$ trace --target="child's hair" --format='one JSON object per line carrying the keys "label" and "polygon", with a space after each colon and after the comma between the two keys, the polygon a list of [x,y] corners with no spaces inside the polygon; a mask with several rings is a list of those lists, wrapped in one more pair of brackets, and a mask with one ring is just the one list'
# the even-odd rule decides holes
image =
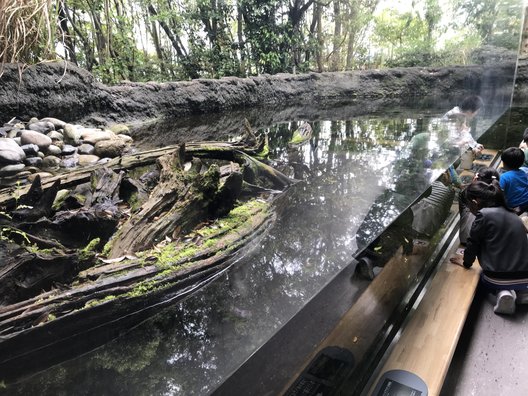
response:
{"label": "child's hair", "polygon": [[488,167],[484,167],[479,169],[475,176],[476,176],[477,181],[481,181],[490,184],[494,180],[500,181],[500,175],[498,171],[494,168]]}
{"label": "child's hair", "polygon": [[512,147],[505,149],[501,156],[501,159],[505,166],[510,169],[518,169],[524,164],[525,158],[524,152],[520,148],[516,147]]}
{"label": "child's hair", "polygon": [[481,108],[484,104],[484,103],[481,97],[476,95],[473,95],[466,97],[459,106],[461,111],[464,112],[468,111],[475,112]]}
{"label": "child's hair", "polygon": [[523,141],[526,143],[528,143],[528,129],[527,127],[524,131],[523,136]]}
{"label": "child's hair", "polygon": [[468,185],[465,191],[466,198],[468,202],[478,199],[480,208],[491,207],[496,207],[501,206],[507,208],[507,205],[503,193],[497,180],[494,180],[490,183],[486,183],[481,181],[477,181],[472,183]]}

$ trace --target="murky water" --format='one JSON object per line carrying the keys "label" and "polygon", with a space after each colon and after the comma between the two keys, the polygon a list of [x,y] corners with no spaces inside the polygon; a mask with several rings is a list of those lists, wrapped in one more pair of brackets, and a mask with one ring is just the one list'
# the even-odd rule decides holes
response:
{"label": "murky water", "polygon": [[[119,338],[92,352],[47,370],[5,390],[10,394],[126,394],[141,395],[164,394],[205,394],[210,392],[253,353],[283,325],[336,274],[352,262],[358,247],[373,239],[426,189],[461,153],[449,143],[449,128],[440,120],[441,112],[434,112],[419,118],[395,115],[382,117],[364,116],[349,119],[311,122],[314,132],[310,141],[292,150],[287,144],[298,124],[294,122],[281,123],[261,131],[269,134],[271,162],[291,176],[303,180],[288,191],[279,219],[261,240],[256,242],[249,253],[212,282],[184,300],[164,310]],[[377,204],[377,216],[366,224],[363,218]],[[488,125],[494,120],[480,117],[479,126]]]}

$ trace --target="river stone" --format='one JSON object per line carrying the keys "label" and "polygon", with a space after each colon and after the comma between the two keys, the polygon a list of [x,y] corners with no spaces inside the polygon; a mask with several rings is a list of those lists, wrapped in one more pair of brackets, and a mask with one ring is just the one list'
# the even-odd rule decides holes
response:
{"label": "river stone", "polygon": [[52,177],[53,175],[52,173],[46,172],[36,172],[38,173],[34,173],[28,176],[28,181],[33,182],[33,180],[38,176],[36,175],[40,176],[41,180],[42,180],[45,178]]}
{"label": "river stone", "polygon": [[78,126],[70,124],[65,124],[63,128],[64,134],[64,140],[66,143],[70,143],[76,145],[80,143],[81,136],[80,131]]}
{"label": "river stone", "polygon": [[39,147],[35,144],[26,144],[19,147],[24,151],[24,153],[28,156],[35,156],[37,155],[39,151]]}
{"label": "river stone", "polygon": [[24,163],[29,166],[40,167],[42,164],[42,158],[38,157],[29,157],[24,160]]}
{"label": "river stone", "polygon": [[74,155],[63,158],[61,161],[60,166],[60,167],[65,168],[73,168],[79,165],[79,156],[77,155]]}
{"label": "river stone", "polygon": [[89,155],[93,154],[95,149],[93,145],[86,143],[82,143],[77,149],[79,154],[85,154]]}
{"label": "river stone", "polygon": [[106,140],[100,141],[95,144],[95,155],[101,157],[105,157],[114,158],[120,156],[123,152],[126,147],[126,143],[120,139],[113,139],[111,140]]}
{"label": "river stone", "polygon": [[122,140],[126,143],[131,143],[133,142],[133,138],[127,135],[122,134],[118,134],[117,137]]}
{"label": "river stone", "polygon": [[48,146],[47,150],[47,154],[55,156],[60,156],[62,152],[61,148],[57,146],[52,144],[53,145]]}
{"label": "river stone", "polygon": [[58,140],[62,141],[64,138],[63,134],[57,131],[51,131],[46,135],[49,137],[54,141]]}
{"label": "river stone", "polygon": [[62,161],[58,157],[51,155],[48,156],[44,157],[42,161],[42,167],[45,168],[50,168],[50,169],[59,167],[60,162]]}
{"label": "river stone", "polygon": [[66,124],[67,123],[63,121],[56,118],[50,117],[44,117],[46,118],[42,118],[41,121],[45,121],[49,122],[53,124],[56,131],[57,130],[63,128]]}
{"label": "river stone", "polygon": [[100,159],[98,156],[94,155],[79,155],[79,165],[83,166],[95,164]]}
{"label": "river stone", "polygon": [[81,131],[81,136],[84,143],[96,144],[97,142],[107,140],[116,139],[116,135],[112,131],[106,130],[105,131],[92,129],[85,129]]}
{"label": "river stone", "polygon": [[123,124],[115,124],[109,127],[110,132],[111,131],[116,135],[120,134],[129,135],[130,131],[129,132],[129,127]]}
{"label": "river stone", "polygon": [[20,137],[16,137],[12,139],[16,144],[20,146],[22,145],[21,140],[21,138]]}
{"label": "river stone", "polygon": [[7,133],[7,137],[10,138],[14,138],[18,136],[21,131],[22,130],[17,129],[13,129],[11,130]]}
{"label": "river stone", "polygon": [[37,154],[37,156],[43,159],[45,156],[45,154],[41,151],[40,150]]}
{"label": "river stone", "polygon": [[39,120],[37,117],[32,117],[28,122],[28,124],[36,123],[40,121]]}
{"label": "river stone", "polygon": [[8,164],[13,163],[17,163],[23,161],[26,157],[26,155],[20,146],[12,139],[2,138],[0,141],[0,163],[6,163]]}
{"label": "river stone", "polygon": [[7,131],[5,129],[0,127],[0,138],[5,138],[7,135]]}
{"label": "river stone", "polygon": [[0,176],[10,176],[18,173],[24,169],[26,165],[22,164],[11,164],[13,165],[8,165],[1,167],[0,168]]}
{"label": "river stone", "polygon": [[106,164],[111,161],[111,158],[106,157],[101,159],[96,163],[99,164]]}
{"label": "river stone", "polygon": [[77,148],[71,145],[65,144],[62,148],[62,154],[65,155],[69,155],[74,154],[77,150]]}
{"label": "river stone", "polygon": [[51,138],[41,133],[31,130],[23,130],[20,136],[21,138],[21,145],[30,144],[36,144],[41,150],[45,149],[50,146],[52,142]]}
{"label": "river stone", "polygon": [[45,134],[53,130],[55,130],[55,127],[53,123],[45,121],[40,121],[32,123],[30,122],[28,125],[28,129],[43,133]]}

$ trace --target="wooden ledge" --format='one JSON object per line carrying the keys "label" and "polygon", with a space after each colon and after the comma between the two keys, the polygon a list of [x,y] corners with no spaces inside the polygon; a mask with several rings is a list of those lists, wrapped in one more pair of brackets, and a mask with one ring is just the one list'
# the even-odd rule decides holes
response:
{"label": "wooden ledge", "polygon": [[384,373],[390,370],[405,370],[417,375],[427,384],[429,396],[439,395],[459,338],[475,294],[480,275],[480,267],[477,262],[469,270],[449,262],[449,257],[453,257],[453,251],[440,266],[438,270],[427,289],[425,294],[415,311],[411,313],[409,318],[402,328],[401,334],[391,351],[370,391],[369,395],[373,394],[374,387]]}

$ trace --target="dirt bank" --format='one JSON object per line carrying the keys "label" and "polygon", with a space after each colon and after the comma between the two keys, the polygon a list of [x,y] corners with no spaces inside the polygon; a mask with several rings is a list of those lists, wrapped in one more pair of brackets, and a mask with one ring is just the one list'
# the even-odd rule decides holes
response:
{"label": "dirt bank", "polygon": [[248,78],[224,78],[217,80],[202,79],[190,81],[163,83],[125,83],[114,86],[107,86],[97,82],[90,73],[71,64],[57,63],[46,63],[26,68],[23,72],[21,81],[18,65],[11,64],[5,65],[4,74],[0,79],[0,122],[5,122],[15,116],[25,121],[31,117],[56,117],[68,122],[79,121],[89,121],[94,124],[156,120],[167,118],[176,119],[182,116],[240,110],[248,111],[257,107],[278,107],[303,106],[308,109],[327,109],[346,102],[353,102],[359,110],[367,104],[371,109],[373,102],[382,106],[388,100],[403,102],[418,98],[445,98],[446,102],[465,94],[470,90],[486,89],[491,83],[498,87],[508,86],[507,81],[497,81],[497,76],[512,76],[515,63],[503,62],[497,65],[439,68],[401,68],[350,72],[266,75]]}

